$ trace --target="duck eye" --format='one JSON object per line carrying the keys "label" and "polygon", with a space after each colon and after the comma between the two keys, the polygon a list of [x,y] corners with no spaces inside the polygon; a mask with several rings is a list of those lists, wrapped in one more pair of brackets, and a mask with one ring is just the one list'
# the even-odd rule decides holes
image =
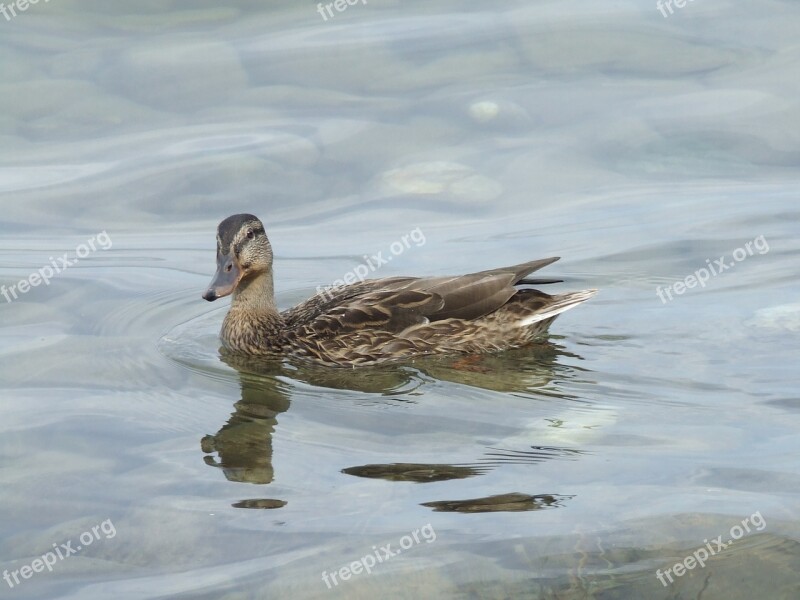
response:
{"label": "duck eye", "polygon": [[246,236],[248,239],[252,239],[255,237],[252,229],[248,229],[246,235]]}

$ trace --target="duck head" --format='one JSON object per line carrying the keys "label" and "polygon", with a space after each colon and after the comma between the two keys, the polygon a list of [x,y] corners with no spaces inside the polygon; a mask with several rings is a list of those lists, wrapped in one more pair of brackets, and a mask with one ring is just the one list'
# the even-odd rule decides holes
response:
{"label": "duck head", "polygon": [[273,261],[273,253],[262,222],[252,214],[237,214],[227,218],[220,223],[217,230],[217,270],[209,286],[201,296],[209,302],[232,294],[260,276],[271,273]]}

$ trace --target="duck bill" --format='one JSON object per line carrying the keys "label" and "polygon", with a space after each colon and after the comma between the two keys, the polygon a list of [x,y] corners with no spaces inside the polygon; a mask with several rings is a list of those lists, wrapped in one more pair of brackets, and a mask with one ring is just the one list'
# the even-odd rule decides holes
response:
{"label": "duck bill", "polygon": [[217,270],[209,286],[202,296],[206,301],[212,301],[229,295],[233,292],[241,277],[242,272],[238,261],[232,253],[231,254],[218,256],[217,263]]}

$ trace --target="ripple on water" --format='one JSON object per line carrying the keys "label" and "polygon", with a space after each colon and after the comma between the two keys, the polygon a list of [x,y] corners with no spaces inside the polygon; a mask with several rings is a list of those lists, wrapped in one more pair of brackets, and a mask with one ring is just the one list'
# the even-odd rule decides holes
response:
{"label": "ripple on water", "polygon": [[212,310],[188,320],[175,326],[160,338],[157,346],[160,353],[168,359],[184,368],[211,378],[223,381],[239,381],[238,372],[220,360],[219,347],[219,329],[223,312],[226,308]]}

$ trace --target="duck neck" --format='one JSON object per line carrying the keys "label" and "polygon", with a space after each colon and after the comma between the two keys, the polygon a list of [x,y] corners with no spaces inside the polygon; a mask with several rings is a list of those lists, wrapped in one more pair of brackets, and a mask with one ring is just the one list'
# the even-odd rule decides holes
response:
{"label": "duck neck", "polygon": [[275,302],[273,278],[271,271],[245,281],[240,282],[233,294],[231,308],[248,312],[261,317],[271,317],[280,318]]}
{"label": "duck neck", "polygon": [[233,293],[231,306],[223,324],[222,336],[227,346],[234,350],[239,350],[249,352],[268,351],[280,346],[280,342],[283,320],[276,307],[272,272],[271,271],[241,282]]}

